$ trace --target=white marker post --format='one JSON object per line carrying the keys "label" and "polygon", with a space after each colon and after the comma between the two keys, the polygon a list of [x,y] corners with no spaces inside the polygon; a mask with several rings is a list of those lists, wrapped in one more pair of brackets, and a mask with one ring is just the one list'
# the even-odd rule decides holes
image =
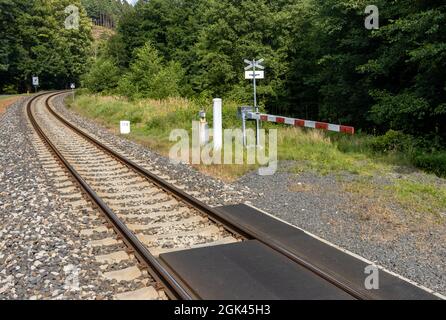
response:
{"label": "white marker post", "polygon": [[223,141],[222,126],[222,99],[218,98],[217,98],[213,100],[213,131],[214,151],[216,152],[220,151],[222,148]]}
{"label": "white marker post", "polygon": [[75,90],[74,92],[75,87],[75,83],[71,83],[70,88],[72,89],[72,93],[73,103],[75,100]]}
{"label": "white marker post", "polygon": [[[259,69],[263,70],[264,68],[261,64],[264,60],[265,59],[261,59],[257,61],[255,60],[250,61],[250,60],[245,59],[244,62],[249,65],[245,68],[245,79],[252,79],[253,81],[254,99],[254,107],[257,114],[259,113],[258,104],[257,106],[256,87],[256,79],[264,79],[264,71],[256,71],[256,68]],[[260,121],[256,119],[256,146],[260,147]],[[248,70],[252,69],[252,71]]]}
{"label": "white marker post", "polygon": [[130,134],[130,121],[120,121],[120,132],[123,136],[124,135]]}

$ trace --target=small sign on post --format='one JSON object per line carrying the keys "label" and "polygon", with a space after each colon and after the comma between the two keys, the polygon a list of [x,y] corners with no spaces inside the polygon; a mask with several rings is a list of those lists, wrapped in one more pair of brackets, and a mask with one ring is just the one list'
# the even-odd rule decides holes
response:
{"label": "small sign on post", "polygon": [[120,121],[120,133],[124,135],[129,134],[130,134],[130,121]]}
{"label": "small sign on post", "polygon": [[[246,59],[244,61],[247,65],[245,68],[245,79],[253,80],[254,100],[254,107],[257,114],[259,111],[257,103],[256,88],[256,79],[264,79],[264,71],[259,71],[259,70],[264,70],[264,66],[262,64],[265,59],[255,60],[250,61]],[[260,147],[260,121],[256,119],[256,146]]]}
{"label": "small sign on post", "polygon": [[75,87],[75,83],[71,83],[70,86],[70,88],[72,89],[72,93],[73,103],[75,100],[75,90],[74,92]]}
{"label": "small sign on post", "polygon": [[37,92],[37,88],[39,85],[39,77],[35,76],[32,77],[32,82],[35,89],[35,92]]}

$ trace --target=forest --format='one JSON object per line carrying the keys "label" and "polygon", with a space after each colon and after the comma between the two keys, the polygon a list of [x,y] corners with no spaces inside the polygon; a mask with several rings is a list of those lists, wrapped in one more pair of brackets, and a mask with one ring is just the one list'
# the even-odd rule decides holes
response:
{"label": "forest", "polygon": [[[22,0],[0,0],[1,33],[0,62],[0,92],[29,90],[29,79],[32,74],[41,74],[47,87],[59,88],[72,79],[82,79],[82,84],[92,92],[124,96],[130,99],[182,96],[194,99],[208,99],[218,96],[245,104],[251,101],[251,83],[244,79],[244,59],[265,58],[266,78],[259,82],[258,92],[261,106],[270,113],[355,126],[358,131],[383,136],[376,148],[382,150],[415,150],[418,160],[429,153],[429,160],[419,160],[421,166],[434,167],[445,166],[446,126],[446,32],[446,5],[443,1],[429,0],[373,1],[379,10],[379,29],[365,28],[366,8],[370,3],[364,0],[168,0],[138,1],[134,8],[114,0],[89,1],[39,0],[31,2]],[[115,35],[101,44],[99,55],[91,54],[90,22],[88,18],[105,11],[116,16],[119,21]],[[81,6],[80,30],[65,30],[59,26],[65,17],[63,9],[69,2]]]}
{"label": "forest", "polygon": [[[350,124],[370,132],[386,133],[390,129],[425,138],[433,149],[445,144],[446,96],[446,36],[443,31],[446,23],[446,5],[438,1],[374,1],[379,10],[379,30],[369,30],[364,27],[366,1],[348,0],[285,0],[272,1],[260,0],[224,1],[202,0],[152,0],[147,3],[140,1],[134,10],[122,16],[117,33],[108,43],[92,71],[99,68],[109,72],[111,81],[104,87],[95,87],[94,77],[88,79],[87,84],[95,91],[110,90],[132,97],[152,96],[159,98],[169,94],[217,96],[248,102],[251,90],[250,83],[243,78],[244,58],[265,58],[267,78],[259,84],[260,100],[268,111],[273,113],[337,123]],[[171,94],[166,89],[162,82],[171,83]],[[157,87],[165,91],[157,93]],[[116,77],[126,72],[125,77]]]}
{"label": "forest", "polygon": [[[24,92],[32,90],[31,79],[33,75],[39,76],[43,89],[57,89],[64,88],[71,82],[78,82],[81,75],[87,72],[91,62],[92,52],[91,19],[97,18],[99,12],[112,17],[117,20],[123,13],[133,9],[128,3],[114,0],[0,0],[0,93],[9,93]],[[67,28],[66,24],[74,13],[78,15],[77,28]],[[77,8],[74,12],[72,8]]]}
{"label": "forest", "polygon": [[99,19],[100,14],[105,15],[110,17],[117,22],[123,14],[133,9],[130,4],[124,0],[81,0],[81,2],[87,12],[88,16],[93,19]]}
{"label": "forest", "polygon": [[[0,0],[0,93],[21,93],[33,90],[31,80],[31,76],[39,76],[42,89],[57,89],[64,88],[71,82],[75,82],[84,73],[88,71],[87,62],[91,54],[91,22],[79,0],[37,0],[33,1],[23,0]],[[66,13],[65,9],[70,5],[75,6],[79,9],[78,14],[77,28],[66,28],[65,24],[71,12]]]}

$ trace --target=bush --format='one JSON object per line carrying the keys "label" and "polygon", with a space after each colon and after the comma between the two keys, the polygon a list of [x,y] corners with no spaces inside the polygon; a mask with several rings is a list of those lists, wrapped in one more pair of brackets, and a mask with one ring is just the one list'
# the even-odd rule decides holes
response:
{"label": "bush", "polygon": [[117,87],[118,81],[120,77],[120,70],[112,60],[104,58],[99,58],[93,65],[88,73],[83,77],[82,82],[83,86],[87,88],[93,92],[110,92]]}
{"label": "bush", "polygon": [[171,62],[153,77],[151,84],[151,92],[148,97],[156,99],[161,99],[169,97],[180,96],[180,83],[184,76],[184,73],[181,66],[178,62]]}
{"label": "bush", "polygon": [[385,135],[376,137],[372,139],[368,142],[371,149],[375,152],[385,153],[390,152],[410,152],[414,149],[415,142],[412,136],[403,133],[399,131],[389,130]]}
{"label": "bush", "polygon": [[11,85],[5,85],[1,91],[2,92],[5,94],[17,94],[18,92],[18,91],[14,85],[10,84]]}
{"label": "bush", "polygon": [[435,152],[437,153],[425,154],[419,154],[413,158],[413,164],[418,167],[426,171],[434,173],[441,177],[446,177],[446,152]]}
{"label": "bush", "polygon": [[130,69],[123,78],[119,82],[119,93],[133,99],[145,98],[162,99],[180,95],[180,84],[184,76],[184,73],[179,63],[171,62],[165,65],[157,50],[150,44],[150,43],[146,43],[143,47],[136,49],[135,53],[136,57],[135,61],[131,64]]}

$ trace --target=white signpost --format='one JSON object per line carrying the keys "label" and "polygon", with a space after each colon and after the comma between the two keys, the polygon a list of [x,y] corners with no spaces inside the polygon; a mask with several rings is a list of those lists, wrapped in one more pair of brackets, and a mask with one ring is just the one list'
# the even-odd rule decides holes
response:
{"label": "white signpost", "polygon": [[75,100],[75,90],[74,92],[75,87],[75,83],[71,83],[70,86],[70,88],[72,89],[72,93],[73,103]]}
{"label": "white signpost", "polygon": [[130,121],[120,121],[120,133],[124,135],[129,134],[130,134]]}
{"label": "white signpost", "polygon": [[[264,59],[256,60],[251,61],[246,59],[244,61],[247,65],[245,68],[245,79],[253,80],[254,100],[254,107],[257,114],[259,112],[257,103],[256,90],[256,79],[264,79],[265,74],[264,73],[264,67],[262,64],[264,61]],[[260,121],[256,119],[256,145],[260,147]]]}
{"label": "white signpost", "polygon": [[37,92],[37,88],[39,85],[39,77],[35,76],[33,76],[32,79],[33,86],[35,87],[35,92]]}

